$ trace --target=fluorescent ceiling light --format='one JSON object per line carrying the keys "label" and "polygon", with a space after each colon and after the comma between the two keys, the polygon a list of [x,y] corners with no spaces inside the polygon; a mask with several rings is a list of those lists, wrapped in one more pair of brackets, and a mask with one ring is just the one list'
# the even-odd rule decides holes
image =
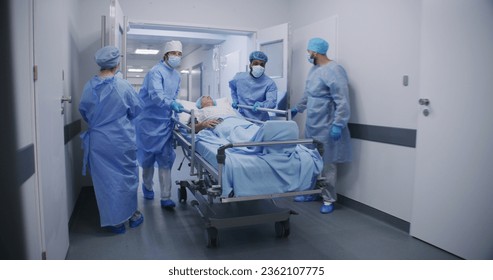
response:
{"label": "fluorescent ceiling light", "polygon": [[136,49],[135,52],[136,54],[153,55],[158,54],[159,52],[159,50],[151,49]]}
{"label": "fluorescent ceiling light", "polygon": [[128,72],[139,72],[137,73],[143,72],[143,69],[135,68],[130,68],[129,67]]}

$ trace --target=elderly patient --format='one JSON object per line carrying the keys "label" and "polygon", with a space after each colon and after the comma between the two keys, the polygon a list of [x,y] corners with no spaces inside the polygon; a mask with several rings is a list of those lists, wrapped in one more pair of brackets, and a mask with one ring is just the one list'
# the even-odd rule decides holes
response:
{"label": "elderly patient", "polygon": [[196,107],[199,109],[196,115],[197,122],[195,126],[196,128],[196,132],[199,132],[200,130],[209,128],[210,129],[215,128],[218,124],[222,122],[224,118],[238,115],[230,106],[216,106],[216,103],[212,97],[208,96],[201,96],[196,102]]}

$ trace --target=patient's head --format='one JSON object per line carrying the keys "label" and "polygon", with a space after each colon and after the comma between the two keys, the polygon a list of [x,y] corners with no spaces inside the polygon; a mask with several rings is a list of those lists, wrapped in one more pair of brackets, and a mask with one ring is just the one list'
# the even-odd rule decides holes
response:
{"label": "patient's head", "polygon": [[202,96],[198,98],[196,102],[196,106],[199,110],[200,109],[211,106],[215,106],[216,104],[215,100],[212,97],[208,96]]}

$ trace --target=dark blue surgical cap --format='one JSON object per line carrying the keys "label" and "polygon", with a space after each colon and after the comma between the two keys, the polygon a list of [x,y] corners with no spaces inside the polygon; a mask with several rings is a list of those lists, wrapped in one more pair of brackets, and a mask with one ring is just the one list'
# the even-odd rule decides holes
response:
{"label": "dark blue surgical cap", "polygon": [[119,64],[120,60],[120,53],[119,49],[113,46],[105,46],[97,51],[95,55],[95,59],[97,64],[103,69],[109,69],[113,68]]}
{"label": "dark blue surgical cap", "polygon": [[260,51],[255,51],[251,53],[249,57],[250,62],[252,62],[254,60],[258,60],[265,61],[267,64],[268,58],[266,54]]}
{"label": "dark blue surgical cap", "polygon": [[328,42],[323,39],[319,38],[313,38],[309,40],[307,50],[309,50],[317,53],[324,54],[328,51],[329,46]]}

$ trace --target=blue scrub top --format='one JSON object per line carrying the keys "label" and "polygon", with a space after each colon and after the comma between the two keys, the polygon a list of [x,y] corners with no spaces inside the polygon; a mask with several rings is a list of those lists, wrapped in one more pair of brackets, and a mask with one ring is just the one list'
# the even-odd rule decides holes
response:
{"label": "blue scrub top", "polygon": [[[232,101],[238,104],[252,106],[257,102],[261,102],[261,107],[274,109],[277,104],[277,87],[274,81],[269,77],[264,74],[260,78],[255,78],[248,72],[240,72],[235,75],[233,79],[228,83],[231,90]],[[270,119],[268,113],[259,111],[255,112],[249,109],[244,109],[240,108],[240,112],[244,117],[265,121]]]}

